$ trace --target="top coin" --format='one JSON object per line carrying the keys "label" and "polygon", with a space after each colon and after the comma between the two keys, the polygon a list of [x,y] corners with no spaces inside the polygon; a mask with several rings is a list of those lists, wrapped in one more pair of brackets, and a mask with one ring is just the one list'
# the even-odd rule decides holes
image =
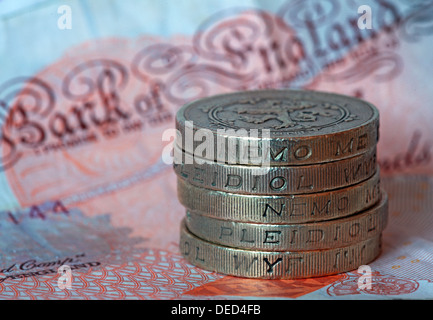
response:
{"label": "top coin", "polygon": [[177,112],[176,119],[177,136],[175,142],[182,150],[200,158],[232,164],[259,165],[268,164],[274,166],[299,165],[322,163],[348,158],[367,152],[377,144],[379,129],[379,113],[376,107],[365,101],[352,97],[330,93],[299,90],[257,90],[218,95],[198,100],[185,105]]}

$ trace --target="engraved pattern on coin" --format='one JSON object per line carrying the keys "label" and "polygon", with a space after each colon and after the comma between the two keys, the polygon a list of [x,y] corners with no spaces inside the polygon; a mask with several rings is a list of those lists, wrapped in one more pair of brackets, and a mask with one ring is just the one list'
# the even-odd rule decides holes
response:
{"label": "engraved pattern on coin", "polygon": [[185,222],[187,227],[190,232],[200,238],[223,246],[255,250],[280,251],[293,251],[326,249],[347,246],[380,234],[386,226],[388,215],[388,199],[386,193],[382,190],[382,199],[376,206],[363,212],[344,218],[312,223],[294,224],[261,224],[222,220],[204,216],[199,213],[187,211]]}
{"label": "engraved pattern on coin", "polygon": [[202,108],[201,110],[207,113],[211,123],[215,125],[220,125],[236,129],[247,128],[273,129],[276,130],[280,129],[286,131],[290,128],[294,131],[299,129],[306,130],[314,129],[318,130],[327,126],[331,126],[344,121],[351,121],[357,117],[351,114],[346,108],[337,104],[333,104],[324,102],[310,102],[307,100],[272,100],[259,98],[245,101],[242,100],[231,105],[219,106],[208,108]]}
{"label": "engraved pattern on coin", "polygon": [[300,251],[296,252],[292,251],[275,252],[265,251],[246,250],[222,246],[200,239],[188,231],[183,220],[181,225],[180,246],[181,253],[188,262],[203,269],[224,274],[251,278],[274,279],[292,279],[323,276],[354,270],[361,265],[367,264],[377,257],[381,250],[381,235],[373,237],[349,246],[324,250]]}
{"label": "engraved pattern on coin", "polygon": [[237,193],[216,191],[198,187],[191,184],[182,179],[177,179],[177,188],[178,198],[182,205],[192,211],[200,212],[200,214],[216,218],[233,221],[280,224],[285,223],[301,223],[340,218],[362,211],[376,204],[380,199],[381,194],[380,183],[380,172],[378,168],[375,175],[365,181],[350,187],[313,194],[302,194],[294,196],[275,195],[263,196],[250,195],[246,196]]}
{"label": "engraved pattern on coin", "polygon": [[186,121],[192,121],[195,127],[213,130],[220,128],[247,129],[257,128],[264,129],[271,129],[271,137],[289,138],[293,136],[304,138],[327,127],[327,131],[315,133],[319,135],[340,132],[370,123],[378,118],[378,112],[372,105],[366,102],[352,97],[329,93],[298,90],[258,90],[219,95],[198,100],[184,106],[179,110],[177,118],[179,127],[183,126]]}

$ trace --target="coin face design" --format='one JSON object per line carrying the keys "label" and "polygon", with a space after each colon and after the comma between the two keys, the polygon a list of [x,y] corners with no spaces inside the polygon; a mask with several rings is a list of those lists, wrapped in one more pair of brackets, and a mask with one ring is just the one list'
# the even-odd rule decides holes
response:
{"label": "coin face design", "polygon": [[225,129],[269,129],[272,137],[291,136],[320,135],[349,130],[369,123],[379,117],[376,109],[368,103],[358,99],[328,93],[297,90],[257,90],[259,91],[239,92],[202,99],[185,106],[180,113],[181,121],[192,121],[195,128],[204,128],[212,130]]}
{"label": "coin face design", "polygon": [[[267,164],[275,166],[296,165],[303,165],[330,162],[348,158],[367,152],[377,144],[379,137],[379,113],[376,107],[365,101],[344,95],[314,91],[281,89],[270,90],[243,91],[213,96],[192,102],[179,109],[176,115],[176,128],[178,132],[175,143],[184,151],[210,160],[228,162],[240,164],[257,165],[253,151],[256,150],[261,156]],[[198,151],[206,148],[206,155]],[[206,137],[204,146],[202,137]]]}
{"label": "coin face design", "polygon": [[289,131],[322,129],[327,126],[331,126],[341,122],[350,117],[350,112],[344,107],[336,104],[324,103],[316,103],[311,101],[299,100],[270,100],[262,98],[251,101],[240,101],[236,103],[223,106],[217,106],[208,111],[208,107],[202,108],[205,113],[207,110],[210,123],[235,129],[248,128],[252,129],[257,127],[274,130]]}

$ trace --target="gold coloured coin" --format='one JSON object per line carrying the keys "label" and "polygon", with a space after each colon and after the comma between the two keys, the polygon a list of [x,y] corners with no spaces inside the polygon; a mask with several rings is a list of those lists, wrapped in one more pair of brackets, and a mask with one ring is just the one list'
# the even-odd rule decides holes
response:
{"label": "gold coloured coin", "polygon": [[323,250],[301,251],[290,251],[280,252],[247,250],[227,247],[206,241],[195,236],[187,230],[183,221],[181,225],[180,246],[181,253],[188,262],[203,269],[229,275],[251,278],[272,279],[292,279],[325,276],[353,270],[372,261],[380,254],[381,246],[381,235],[344,247]]}
{"label": "gold coloured coin", "polygon": [[335,248],[354,244],[380,234],[386,226],[388,215],[388,199],[386,193],[382,191],[382,199],[377,205],[363,212],[343,218],[318,222],[298,224],[265,224],[249,223],[223,220],[207,217],[195,212],[187,212],[185,222],[188,229],[191,233],[204,240],[228,247],[243,249],[274,251],[300,251]]}
{"label": "gold coloured coin", "polygon": [[375,174],[377,168],[376,157],[376,148],[358,156],[334,162],[304,166],[276,167],[259,167],[223,164],[201,159],[199,160],[181,151],[175,147],[174,170],[178,177],[196,186],[214,190],[244,194],[280,195],[285,194],[300,194],[315,193],[350,186],[366,180]]}
{"label": "gold coloured coin", "polygon": [[380,197],[380,172],[378,167],[376,173],[371,178],[352,186],[319,193],[292,195],[248,195],[229,192],[216,191],[195,186],[182,179],[177,179],[177,192],[180,203],[189,210],[210,217],[232,221],[250,222],[276,224],[287,223],[302,223],[326,220],[344,217],[367,209],[376,204]]}
{"label": "gold coloured coin", "polygon": [[190,154],[196,155],[202,142],[202,134],[206,131],[207,142],[213,151],[204,155],[207,160],[223,162],[228,161],[232,164],[257,165],[253,157],[244,157],[241,149],[250,155],[255,151],[269,161],[271,166],[303,165],[329,162],[349,158],[367,152],[378,143],[379,112],[376,107],[367,102],[353,97],[325,92],[296,90],[258,90],[231,93],[204,98],[185,105],[176,113],[176,127],[179,133],[176,142],[178,147]]}

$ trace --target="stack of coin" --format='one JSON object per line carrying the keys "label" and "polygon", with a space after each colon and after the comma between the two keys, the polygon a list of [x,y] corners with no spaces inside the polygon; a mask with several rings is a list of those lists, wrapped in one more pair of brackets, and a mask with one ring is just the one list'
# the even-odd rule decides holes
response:
{"label": "stack of coin", "polygon": [[382,232],[387,222],[388,210],[386,193],[380,189],[379,169],[376,162],[376,150],[379,126],[379,112],[371,103],[351,97],[329,93],[297,90],[257,90],[214,96],[195,101],[182,107],[176,115],[177,136],[174,151],[174,169],[178,177],[178,198],[187,211],[181,227],[180,251],[190,263],[211,271],[242,277],[274,279],[289,279],[322,276],[353,270],[374,260],[380,253]]}

